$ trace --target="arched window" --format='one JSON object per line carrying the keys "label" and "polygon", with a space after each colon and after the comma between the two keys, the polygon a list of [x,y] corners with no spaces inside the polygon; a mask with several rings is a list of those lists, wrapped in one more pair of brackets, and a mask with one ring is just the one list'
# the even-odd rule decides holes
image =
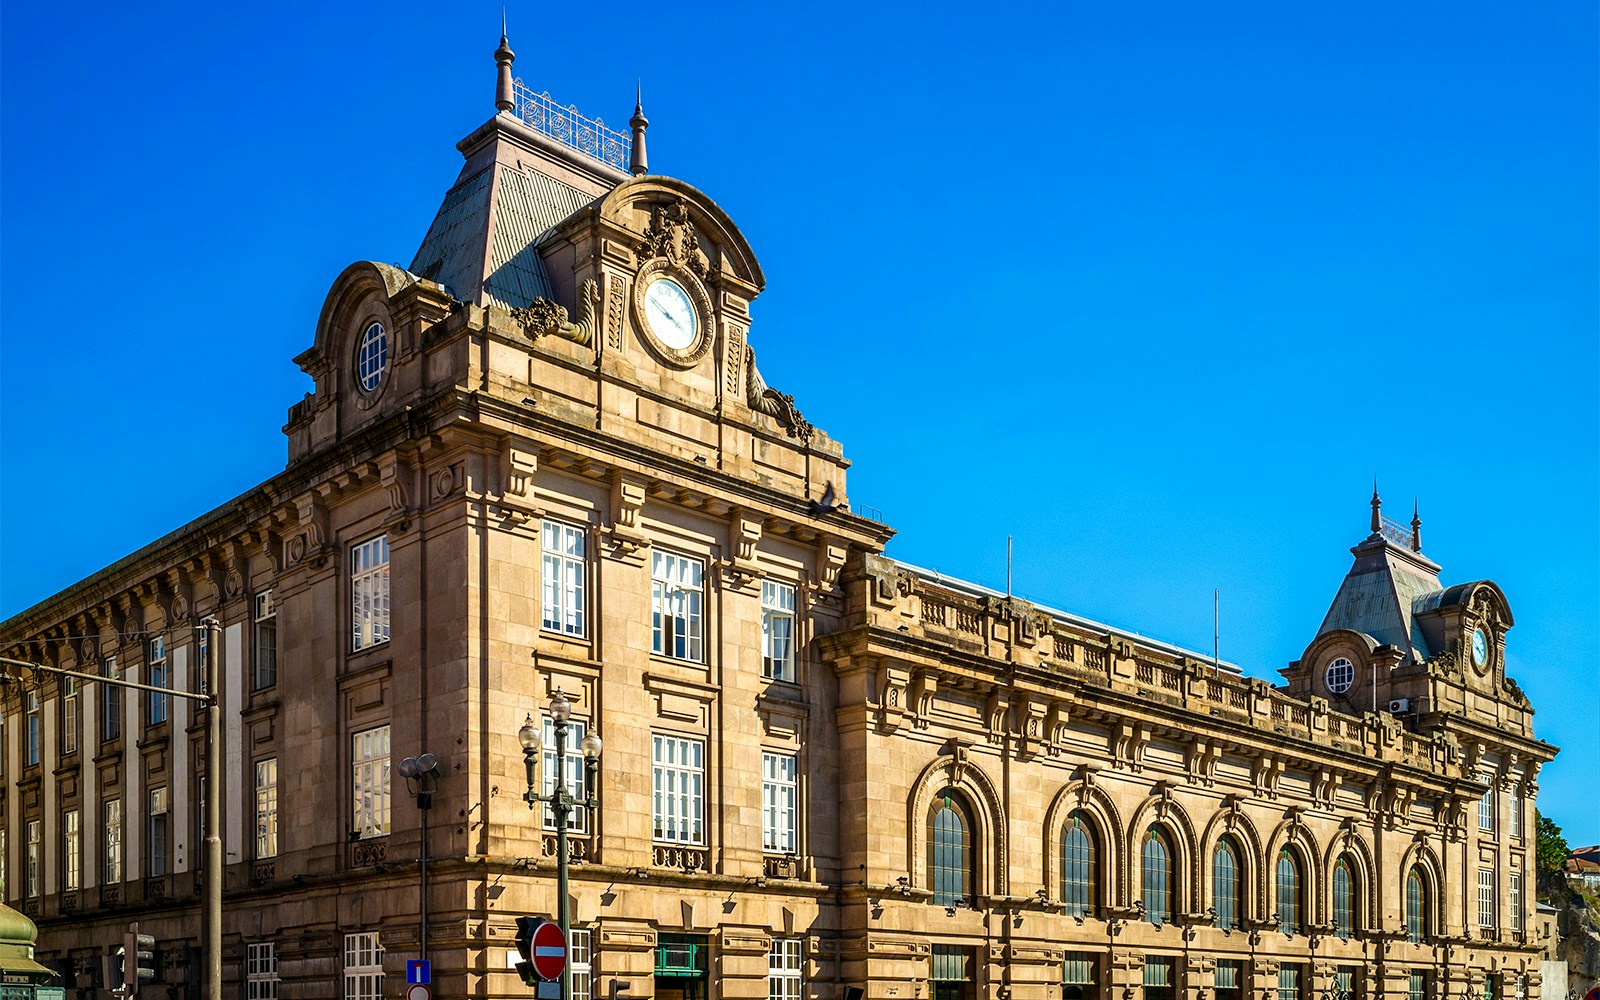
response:
{"label": "arched window", "polygon": [[1352,866],[1348,857],[1341,854],[1335,866],[1332,883],[1333,901],[1333,919],[1335,935],[1341,940],[1348,940],[1353,934],[1355,927],[1355,886]]}
{"label": "arched window", "polygon": [[1096,845],[1089,819],[1084,813],[1075,810],[1069,818],[1062,835],[1062,895],[1066,915],[1077,917],[1094,915],[1096,904]]}
{"label": "arched window", "polygon": [[1428,932],[1427,919],[1427,889],[1423,874],[1419,867],[1413,865],[1407,876],[1405,890],[1405,909],[1407,938],[1410,943],[1421,944]]}
{"label": "arched window", "polygon": [[1279,931],[1286,935],[1292,935],[1300,932],[1301,918],[1301,891],[1299,867],[1291,850],[1286,847],[1280,854],[1276,870],[1276,881]]}
{"label": "arched window", "polygon": [[1213,893],[1217,927],[1224,930],[1236,929],[1239,925],[1239,896],[1240,874],[1238,855],[1230,838],[1225,835],[1218,843],[1213,859]]}
{"label": "arched window", "polygon": [[1173,883],[1170,845],[1164,832],[1159,826],[1151,826],[1149,830],[1142,849],[1142,884],[1145,915],[1150,922],[1157,925],[1170,921],[1173,907]]}
{"label": "arched window", "polygon": [[932,902],[946,906],[967,905],[971,898],[973,859],[971,815],[960,793],[951,788],[945,788],[938,793],[929,811],[927,835],[929,866],[929,880],[933,893]]}

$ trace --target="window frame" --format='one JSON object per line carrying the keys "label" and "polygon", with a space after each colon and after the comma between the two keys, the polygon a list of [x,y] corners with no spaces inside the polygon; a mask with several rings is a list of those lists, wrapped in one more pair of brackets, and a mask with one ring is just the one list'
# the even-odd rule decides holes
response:
{"label": "window frame", "polygon": [[81,821],[79,809],[75,808],[62,812],[62,892],[77,892],[81,886],[82,863],[81,848]]}
{"label": "window frame", "polygon": [[[102,684],[101,698],[100,743],[106,743],[121,739],[122,729],[122,688],[117,684]],[[101,676],[110,680],[120,680],[122,675],[117,657],[113,655],[102,659]]]}
{"label": "window frame", "polygon": [[[387,836],[391,831],[392,779],[390,773],[391,747],[391,725],[386,722],[355,731],[350,734],[351,770],[352,839],[365,840]],[[375,740],[381,731],[383,750],[363,749],[363,740],[369,737]]]}
{"label": "window frame", "polygon": [[277,1000],[279,977],[275,942],[252,942],[246,944],[246,1000]]}
{"label": "window frame", "polygon": [[275,858],[279,852],[278,793],[278,761],[276,756],[257,760],[254,765],[255,818],[256,822],[256,860]]}
{"label": "window frame", "polygon": [[1492,930],[1498,928],[1496,872],[1494,868],[1479,866],[1477,874],[1477,925],[1480,930]]}
{"label": "window frame", "polygon": [[122,808],[122,801],[120,797],[103,800],[102,805],[102,873],[101,884],[106,885],[116,885],[124,881],[124,848]]}
{"label": "window frame", "polygon": [[592,1000],[593,950],[593,941],[591,928],[572,928],[569,933],[569,966],[570,1000]]}
{"label": "window frame", "polygon": [[763,749],[762,754],[762,829],[763,849],[765,853],[792,855],[798,852],[799,803],[799,767],[797,754]]}
{"label": "window frame", "polygon": [[38,690],[29,690],[24,697],[24,754],[23,761],[24,767],[40,766],[42,758],[42,716],[41,699]]}
{"label": "window frame", "polygon": [[[588,612],[588,532],[584,527],[553,519],[542,519],[540,534],[540,581],[541,631],[577,638],[587,638]],[[556,548],[551,547],[551,533],[555,535]],[[570,543],[575,539],[576,551],[570,551]]]}
{"label": "window frame", "polygon": [[79,748],[80,710],[79,683],[78,678],[62,677],[60,691],[61,728],[60,747],[60,754],[64,756],[76,754]]}
{"label": "window frame", "polygon": [[[1140,857],[1140,898],[1145,910],[1144,919],[1157,926],[1170,922],[1178,902],[1177,898],[1174,856],[1170,837],[1159,824],[1151,824],[1141,842]],[[1161,857],[1152,857],[1152,846],[1159,850]],[[1152,885],[1152,875],[1160,879],[1159,883]]]}
{"label": "window frame", "polygon": [[278,611],[273,588],[267,587],[255,593],[252,598],[252,627],[254,656],[252,662],[251,691],[260,691],[275,687],[277,683],[277,623]]}
{"label": "window frame", "polygon": [[379,533],[352,544],[349,550],[349,591],[351,620],[350,653],[364,652],[388,643],[392,637],[390,573],[391,550],[386,533]]}
{"label": "window frame", "polygon": [[1356,916],[1356,902],[1358,894],[1355,866],[1351,862],[1348,855],[1342,854],[1336,859],[1331,882],[1331,912],[1334,936],[1341,941],[1349,941],[1359,928]]}
{"label": "window frame", "polygon": [[147,794],[146,866],[145,873],[147,877],[162,877],[168,874],[167,851],[170,841],[170,796],[166,785],[149,788]]}
{"label": "window frame", "polygon": [[383,958],[384,954],[379,931],[346,932],[344,939],[342,974],[342,1000],[383,1000]]}
{"label": "window frame", "polygon": [[957,788],[946,786],[936,794],[930,804],[925,828],[929,887],[932,891],[930,902],[950,908],[963,907],[974,908],[978,884],[975,818],[972,808],[965,795]]}
{"label": "window frame", "polygon": [[[703,739],[666,732],[652,732],[652,838],[654,842],[696,847],[706,847],[706,743]],[[681,751],[690,762],[681,763],[674,759]]]}
{"label": "window frame", "polygon": [[1082,810],[1072,810],[1061,830],[1060,858],[1061,868],[1060,889],[1064,915],[1070,917],[1087,917],[1096,915],[1099,909],[1098,844],[1093,819]]}
{"label": "window frame", "polygon": [[768,952],[768,1000],[800,1000],[804,995],[804,938],[773,936]]}
{"label": "window frame", "polygon": [[798,617],[796,611],[796,590],[793,584],[763,579],[761,601],[762,678],[790,683],[797,681],[795,648]]}
{"label": "window frame", "polygon": [[1303,929],[1305,882],[1302,872],[1302,866],[1294,850],[1287,846],[1281,849],[1275,866],[1274,895],[1277,911],[1279,933],[1289,936],[1301,934]]}
{"label": "window frame", "polygon": [[[568,722],[565,751],[564,775],[568,792],[580,803],[586,799],[586,772],[581,743],[589,729],[586,720],[572,717]],[[554,793],[556,786],[556,758],[553,720],[547,715],[541,715],[542,743],[540,753],[542,794],[548,798],[541,808],[543,832],[554,832],[558,829],[548,800]],[[567,829],[570,834],[588,835],[589,809],[575,808],[569,812]]]}
{"label": "window frame", "polygon": [[[704,560],[677,552],[653,548],[651,558],[651,589],[652,655],[688,662],[705,663],[705,633],[706,585]],[[693,584],[679,582],[685,575],[693,575]]]}
{"label": "window frame", "polygon": [[[146,642],[146,680],[152,687],[167,688],[171,683],[169,662],[164,637],[157,634]],[[169,717],[169,698],[165,693],[148,691],[146,724],[152,726],[165,724]]]}
{"label": "window frame", "polygon": [[30,818],[24,822],[25,843],[24,862],[24,897],[31,900],[42,897],[44,877],[43,864],[43,818]]}
{"label": "window frame", "polygon": [[[1213,909],[1216,914],[1216,926],[1220,929],[1229,931],[1239,929],[1241,922],[1241,894],[1240,889],[1243,875],[1239,851],[1231,837],[1224,835],[1218,839],[1212,858],[1212,875]],[[1231,870],[1224,871],[1221,861],[1225,855]]]}
{"label": "window frame", "polygon": [[1431,922],[1429,918],[1430,886],[1427,878],[1420,866],[1414,864],[1407,871],[1403,889],[1403,916],[1407,941],[1412,944],[1423,944],[1431,932]]}

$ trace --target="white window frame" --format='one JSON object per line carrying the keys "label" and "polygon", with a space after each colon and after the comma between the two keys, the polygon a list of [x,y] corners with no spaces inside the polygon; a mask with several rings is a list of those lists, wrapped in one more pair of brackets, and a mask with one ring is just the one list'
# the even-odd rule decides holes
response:
{"label": "white window frame", "polygon": [[1489,787],[1480,799],[1478,809],[1478,822],[1479,830],[1485,832],[1494,832],[1494,801],[1495,793],[1494,780],[1491,776],[1484,779],[1489,782]]}
{"label": "white window frame", "polygon": [[798,761],[796,755],[767,751],[762,752],[763,850],[770,853],[795,854],[797,849],[798,815]]}
{"label": "white window frame", "polygon": [[1513,789],[1509,795],[1508,808],[1509,821],[1508,823],[1510,836],[1517,839],[1522,839],[1524,835],[1523,806],[1523,797],[1520,791]]}
{"label": "white window frame", "polygon": [[351,737],[352,759],[352,817],[357,840],[385,836],[390,832],[390,806],[391,790],[390,761],[390,725],[385,724],[353,733]]}
{"label": "white window frame", "polygon": [[[164,636],[154,636],[148,640],[146,647],[146,670],[147,682],[154,687],[165,688],[170,685],[170,675]],[[168,719],[169,703],[167,694],[149,691],[147,725],[156,725],[166,723]]]}
{"label": "white window frame", "polygon": [[350,546],[351,650],[357,652],[388,642],[391,636],[390,597],[390,549],[386,534],[380,534]]}
{"label": "white window frame", "polygon": [[81,842],[80,813],[76,808],[63,813],[63,883],[62,888],[64,892],[73,892],[79,890],[81,883]]}
{"label": "white window frame", "polygon": [[278,828],[277,757],[271,757],[255,762],[256,859],[266,859],[276,857],[278,853]]}
{"label": "white window frame", "polygon": [[1512,931],[1523,931],[1522,894],[1522,877],[1520,873],[1514,872],[1509,874],[1508,899],[1510,908],[1511,926]]}
{"label": "white window frame", "polygon": [[1495,871],[1491,868],[1480,867],[1478,871],[1477,888],[1478,927],[1485,929],[1491,929],[1497,926],[1495,910]]}
{"label": "white window frame", "polygon": [[246,957],[246,1000],[277,1000],[279,977],[277,965],[277,959],[274,942],[248,943]]}
{"label": "white window frame", "polygon": [[[567,789],[571,795],[581,803],[584,799],[585,770],[581,744],[587,732],[587,723],[580,719],[569,719],[565,742],[564,775]],[[556,786],[557,762],[555,744],[554,721],[547,716],[542,716],[541,782],[543,795],[552,796]],[[586,834],[588,830],[587,821],[589,809],[575,808],[569,813],[567,829],[571,833]],[[544,830],[554,832],[557,828],[552,809],[547,801],[542,809]]]}
{"label": "white window frame", "polygon": [[42,748],[42,734],[40,697],[36,691],[28,691],[25,698],[25,733],[24,766],[35,766],[41,764]]}
{"label": "white window frame", "polygon": [[589,929],[572,928],[570,932],[569,949],[570,984],[570,1000],[592,1000],[592,970],[593,966],[592,933]]}
{"label": "white window frame", "polygon": [[42,819],[30,819],[25,822],[25,897],[30,899],[39,898],[43,894]]}
{"label": "white window frame", "polygon": [[275,686],[277,682],[277,612],[273,590],[267,587],[253,596],[254,659],[252,666],[252,690],[263,690]]}
{"label": "white window frame", "polygon": [[703,663],[704,605],[704,564],[702,560],[654,548],[652,552],[652,652],[658,656]]}
{"label": "white window frame", "polygon": [[76,753],[78,749],[80,721],[79,681],[72,677],[62,677],[61,682],[61,707],[62,719],[61,742],[61,754],[66,755]]}
{"label": "white window frame", "polygon": [[147,865],[146,875],[152,877],[164,876],[167,872],[167,848],[169,839],[169,798],[167,786],[149,788],[147,821],[148,832],[146,848]]}
{"label": "white window frame", "polygon": [[654,841],[704,847],[705,742],[701,740],[664,733],[652,733],[653,837]]}
{"label": "white window frame", "polygon": [[799,1000],[803,995],[803,938],[785,938],[773,937],[769,951],[768,1000]]}
{"label": "white window frame", "polygon": [[586,636],[587,560],[586,532],[583,528],[554,520],[543,520],[541,528],[541,621],[543,630],[578,637]]}
{"label": "white window frame", "polygon": [[[102,742],[120,739],[122,726],[122,688],[115,684],[102,684],[100,695],[101,704],[100,737]],[[103,660],[101,673],[106,679],[121,680],[121,670],[116,656],[108,656]]]}
{"label": "white window frame", "polygon": [[763,678],[791,682],[796,680],[795,659],[796,622],[794,585],[764,579],[762,584],[761,627],[763,658]]}
{"label": "white window frame", "polygon": [[122,804],[121,799],[108,799],[102,805],[103,844],[102,883],[106,885],[114,885],[123,881],[123,853]]}
{"label": "white window frame", "polygon": [[378,932],[346,933],[345,938],[343,980],[343,1000],[383,1000],[383,952]]}

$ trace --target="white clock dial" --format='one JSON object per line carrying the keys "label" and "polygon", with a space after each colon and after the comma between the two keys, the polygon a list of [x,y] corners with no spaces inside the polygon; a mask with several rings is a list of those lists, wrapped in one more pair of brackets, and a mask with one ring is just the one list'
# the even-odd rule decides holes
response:
{"label": "white clock dial", "polygon": [[698,332],[698,316],[687,291],[672,278],[660,277],[651,282],[645,292],[645,316],[651,333],[665,346],[674,351],[685,351],[695,342]]}
{"label": "white clock dial", "polygon": [[1474,630],[1471,640],[1471,648],[1474,665],[1481,667],[1487,663],[1488,655],[1487,638],[1482,628]]}

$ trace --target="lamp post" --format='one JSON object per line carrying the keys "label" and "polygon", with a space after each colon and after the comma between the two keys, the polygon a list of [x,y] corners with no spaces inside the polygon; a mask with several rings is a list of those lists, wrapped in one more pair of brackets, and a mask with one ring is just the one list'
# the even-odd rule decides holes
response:
{"label": "lamp post", "polygon": [[584,766],[582,797],[574,796],[566,785],[566,765],[567,733],[572,711],[572,703],[558,687],[547,709],[553,725],[555,773],[551,793],[540,795],[538,767],[541,748],[541,727],[529,713],[518,734],[525,760],[527,783],[526,800],[531,811],[541,804],[549,806],[557,832],[558,924],[567,945],[569,961],[564,964],[561,979],[561,994],[563,999],[570,997],[570,936],[568,823],[573,810],[582,808],[586,815],[598,805],[595,788],[602,742],[594,732],[588,732],[581,743]]}

